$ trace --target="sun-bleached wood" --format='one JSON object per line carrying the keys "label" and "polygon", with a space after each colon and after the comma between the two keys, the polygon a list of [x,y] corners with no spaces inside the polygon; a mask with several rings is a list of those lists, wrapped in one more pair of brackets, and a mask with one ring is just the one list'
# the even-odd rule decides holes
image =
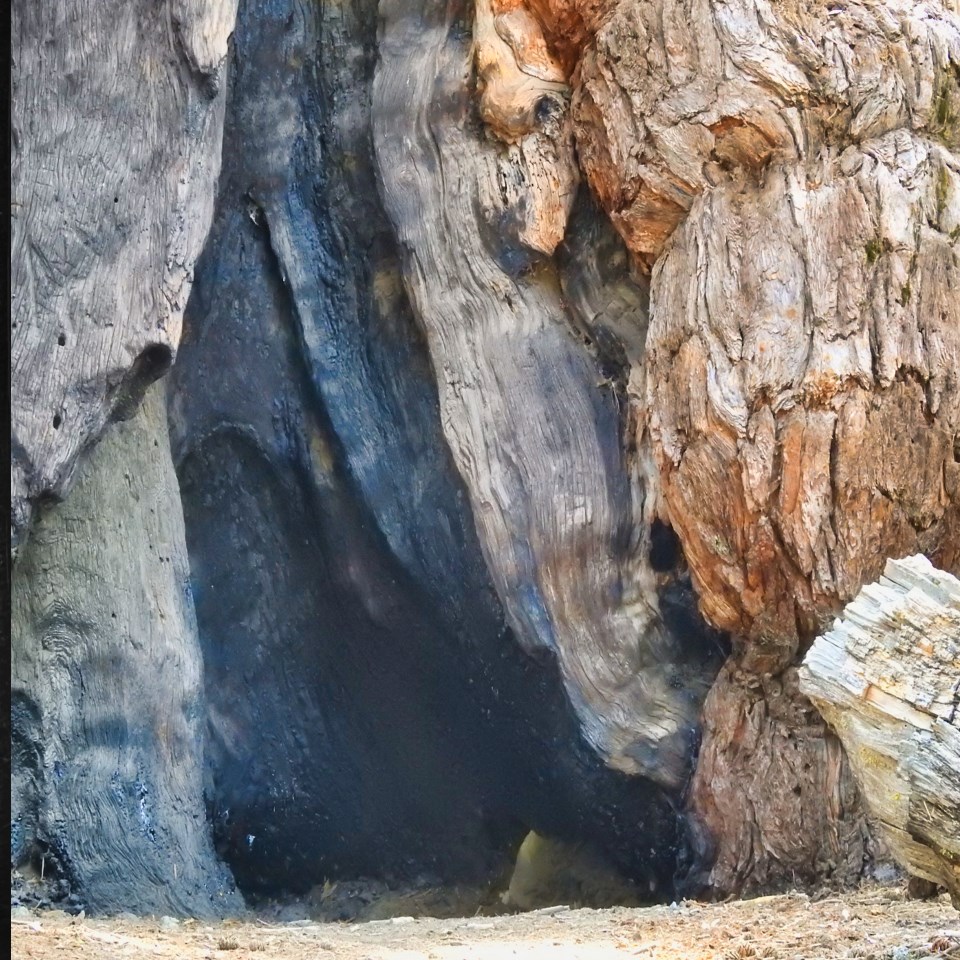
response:
{"label": "sun-bleached wood", "polygon": [[[237,0],[15,2],[12,8],[11,478],[11,547],[20,560],[13,576],[11,633],[13,698],[12,867],[39,860],[92,909],[215,915],[236,910],[241,902],[214,851],[202,793],[204,713],[202,667],[190,589],[179,489],[171,461],[162,388],[149,386],[167,371],[176,353],[194,266],[213,216],[225,104],[225,64]],[[77,478],[76,494],[60,504]]]}
{"label": "sun-bleached wood", "polygon": [[919,555],[899,560],[889,560],[879,581],[865,587],[829,630],[818,638],[804,659],[800,675],[801,690],[809,696],[843,742],[871,812],[881,826],[891,852],[910,873],[946,887],[960,908],[960,581]]}
{"label": "sun-bleached wood", "polygon": [[[463,6],[453,2],[435,9],[415,0],[385,0],[380,6],[379,62],[373,88],[374,143],[387,213],[393,221],[404,257],[404,281],[427,339],[437,381],[443,431],[469,493],[483,553],[508,619],[521,645],[555,652],[586,739],[615,768],[677,789],[683,781],[705,677],[682,669],[682,640],[671,636],[660,620],[654,574],[648,562],[647,460],[619,449],[619,403],[575,331],[555,264],[510,226],[542,208],[502,189],[503,180],[524,182],[530,172],[522,156],[472,124],[471,80],[475,56],[487,54],[457,29]],[[558,122],[552,110],[533,120],[548,131]]]}

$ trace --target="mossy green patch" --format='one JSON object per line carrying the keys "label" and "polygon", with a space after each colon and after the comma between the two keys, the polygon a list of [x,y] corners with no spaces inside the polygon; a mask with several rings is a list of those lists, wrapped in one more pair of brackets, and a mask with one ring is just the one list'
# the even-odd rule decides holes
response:
{"label": "mossy green patch", "polygon": [[943,72],[934,99],[931,135],[951,149],[960,148],[960,72],[955,68]]}
{"label": "mossy green patch", "polygon": [[949,200],[950,188],[950,177],[946,166],[941,164],[938,170],[935,189],[936,219],[937,225],[941,222]]}

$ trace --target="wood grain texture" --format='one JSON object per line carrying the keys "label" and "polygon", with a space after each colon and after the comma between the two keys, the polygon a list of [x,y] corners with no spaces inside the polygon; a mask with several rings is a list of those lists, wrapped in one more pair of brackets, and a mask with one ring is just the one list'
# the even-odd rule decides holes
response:
{"label": "wood grain texture", "polygon": [[[857,792],[840,751],[787,672],[800,645],[896,551],[924,550],[947,567],[958,562],[957,454],[958,348],[957,288],[957,19],[943,3],[778,4],[626,1],[604,4],[493,4],[494,22],[536,23],[544,34],[554,78],[565,74],[573,90],[570,116],[580,163],[595,194],[641,266],[652,267],[650,326],[641,348],[633,350],[626,404],[635,412],[638,459],[651,442],[657,470],[643,485],[646,518],[658,513],[679,533],[706,618],[735,636],[735,655],[704,708],[705,738],[690,795],[692,816],[702,831],[707,883],[717,892],[831,874],[839,883],[857,878],[872,854]],[[430,314],[443,296],[443,257],[424,254],[458,233],[456,278],[478,275],[476,303],[494,287],[461,235],[477,203],[451,200],[469,176],[464,138],[448,150],[460,172],[449,175],[444,141],[469,118],[454,118],[454,69],[448,82],[430,92],[445,107],[414,127],[434,134],[422,161],[379,150],[388,209],[417,262],[406,278],[434,354],[448,439],[470,488],[489,566],[503,565],[507,541],[489,525],[485,476],[504,456],[489,440],[509,415],[493,409],[484,432],[465,430],[462,410],[490,403],[491,389],[479,379],[472,404],[459,382],[452,398],[443,383],[469,350],[491,357],[487,341],[465,347],[464,324],[433,339]],[[584,603],[586,629],[572,630],[564,656],[609,664],[616,645],[602,639],[606,618]],[[496,389],[502,394],[543,392],[498,363]],[[541,450],[524,437],[522,468],[556,458],[568,439]],[[508,139],[493,112],[481,77],[479,111],[495,134]],[[576,687],[600,688],[591,676],[565,666]],[[419,169],[445,168],[439,191]],[[795,743],[797,768],[780,760],[786,741]],[[425,59],[442,64],[453,46],[449,43]],[[501,596],[518,595],[517,587],[495,577]],[[512,492],[499,498],[511,514],[519,498]],[[739,788],[745,779],[757,787],[749,803]],[[574,588],[564,582],[554,593],[568,601]],[[416,204],[432,191],[443,198],[431,206]],[[530,569],[549,577],[539,555]],[[780,770],[766,786],[759,773]],[[747,715],[756,735],[743,734]]]}
{"label": "wood grain texture", "polygon": [[562,67],[548,50],[539,23],[522,5],[506,10],[497,10],[491,0],[476,0],[473,29],[479,112],[490,132],[509,147],[497,153],[497,175],[504,212],[500,226],[503,239],[510,239],[511,220],[516,219],[515,238],[524,246],[549,256],[563,238],[579,179],[571,129],[567,117],[570,93]]}
{"label": "wood grain texture", "polygon": [[[771,168],[756,189],[718,187],[695,203],[691,216],[678,230],[652,278],[653,316],[647,343],[649,422],[660,467],[665,510],[681,536],[707,618],[747,640],[749,661],[759,670],[778,670],[859,587],[877,577],[887,556],[923,551],[949,570],[960,567],[960,464],[954,438],[960,435],[960,278],[956,240],[960,219],[960,162],[943,147],[902,130],[798,168]],[[707,499],[706,491],[722,489],[726,496]]]}
{"label": "wood grain texture", "polygon": [[[348,5],[249,0],[246,39],[236,47],[231,166],[205,299],[195,302],[194,361],[174,402],[179,465],[189,480],[199,567],[208,577],[209,654],[225,673],[257,664],[261,621],[273,647],[267,706],[292,729],[309,726],[344,689],[312,644],[316,620],[337,624],[359,665],[380,642],[379,667],[349,681],[389,708],[370,719],[344,709],[294,743],[271,747],[245,678],[223,683],[214,725],[223,790],[268,825],[270,785],[292,786],[328,748],[342,761],[365,739],[417,741],[422,702],[471,731],[407,762],[399,863],[420,856],[434,814],[417,801],[419,778],[472,748],[474,711],[497,714],[497,738],[536,711],[522,699],[552,692],[554,675],[532,683],[533,665],[556,666],[583,738],[574,748],[563,697],[553,697],[508,766],[540,779],[508,813],[558,828],[587,823],[596,785],[629,799],[601,839],[675,836],[675,801],[687,784],[702,717],[704,738],[687,796],[698,848],[693,876],[717,893],[819,880],[856,881],[875,852],[845,754],[796,685],[797,655],[891,555],[924,552],[946,571],[960,569],[960,25],[954,0],[446,0],[364,0]],[[21,543],[35,504],[65,496],[75,470],[112,421],[133,417],[145,390],[174,360],[195,259],[212,217],[225,99],[220,82],[236,5],[232,0],[64,1],[14,8],[13,538]],[[78,710],[106,710],[108,683],[90,700],[74,677],[85,643],[139,683],[161,655],[185,657],[187,700],[197,685],[193,630],[160,572],[161,600],[128,579],[149,557],[150,526],[120,546],[100,547],[98,526],[121,517],[119,477],[103,476],[87,499],[44,516],[21,590],[22,746],[16,801],[28,814],[23,843],[79,850],[77,875],[113,903],[87,833],[58,833],[41,820],[64,796],[54,751],[87,750]],[[391,809],[359,845],[293,798],[288,820],[251,856],[241,816],[224,828],[251,879],[275,884],[302,823],[337,862],[374,863]],[[507,777],[478,749],[462,779],[478,837]],[[64,598],[54,630],[76,633],[50,681],[36,675],[49,615],[35,594],[53,576]],[[195,753],[183,748],[182,765],[151,789],[177,818],[196,815]],[[166,469],[119,431],[104,463],[126,457],[165,505],[177,500]],[[84,604],[110,600],[124,590],[118,617],[156,646],[122,649]],[[711,624],[733,635],[733,654],[705,701],[719,659],[690,613],[690,581]],[[149,895],[179,911],[217,873],[193,826],[194,887]],[[655,884],[674,869],[673,852],[636,847],[625,859]],[[118,854],[167,883],[161,855],[134,847]],[[123,757],[158,748],[144,734],[113,731]],[[542,799],[552,776],[567,794],[551,824]],[[382,783],[374,749],[351,791]],[[492,698],[467,692],[475,668],[488,678]],[[256,777],[243,776],[247,756],[266,751]],[[76,804],[106,805],[99,782]],[[258,558],[229,554],[229,544],[263,547]],[[182,529],[159,529],[182,558]],[[287,686],[285,654],[305,666]],[[624,810],[639,809],[635,831],[622,831]],[[558,729],[556,750],[528,759]],[[398,648],[410,655],[403,670],[388,669]],[[316,555],[341,559],[319,577]],[[73,731],[61,744],[46,717]],[[117,729],[137,713],[125,700]],[[394,683],[412,700],[391,705]],[[47,535],[61,515],[68,532]]]}
{"label": "wood grain texture", "polygon": [[[216,842],[245,892],[302,892],[330,877],[431,875],[452,882],[485,882],[501,871],[529,826],[552,836],[590,840],[623,870],[666,891],[674,871],[678,819],[668,804],[651,804],[649,782],[613,771],[583,737],[552,652],[522,650],[507,627],[483,560],[466,491],[442,433],[433,366],[402,281],[398,251],[377,190],[370,99],[377,39],[377,4],[302,6],[294,0],[247,0],[238,8],[215,225],[198,266],[177,362],[169,376],[171,435],[181,489],[208,687],[210,799]],[[626,276],[629,257],[602,211],[584,203],[575,214],[561,276],[584,337],[604,338],[600,327],[646,329],[644,289]],[[657,583],[661,616],[687,649],[704,634],[688,584],[662,573]],[[708,640],[706,655],[677,666],[684,691],[714,674],[722,657]]]}
{"label": "wood grain texture", "polygon": [[[704,877],[715,892],[827,873],[853,880],[869,850],[860,834],[859,803],[845,763],[792,680],[795,655],[861,586],[878,575],[886,556],[923,551],[949,570],[960,565],[956,440],[960,360],[957,278],[960,25],[953,2],[768,3],[763,0],[624,0],[600,3],[530,3],[571,82],[571,120],[582,172],[640,265],[651,270],[650,321],[643,358],[629,380],[647,414],[637,446],[651,440],[660,478],[657,511],[679,534],[706,619],[734,635],[734,655],[704,706],[704,738],[690,796],[692,818],[701,830]],[[831,852],[817,865],[807,855],[816,848]]]}
{"label": "wood grain texture", "polygon": [[960,580],[934,567],[923,555],[888,561],[879,581],[864,588],[829,630],[818,638],[805,657],[800,676],[801,689],[808,694],[844,744],[873,816],[879,821],[892,853],[912,874],[947,887],[956,906],[960,907]]}
{"label": "wood grain texture", "polygon": [[960,144],[957,124],[959,35],[957,19],[942,0],[854,0],[840,4],[813,0],[772,3],[767,0],[620,0],[602,19],[582,50],[572,108],[579,156],[588,179],[633,252],[651,265],[698,196],[721,182],[759,175],[768,162],[791,163],[815,158],[824,144],[859,144],[897,130],[925,133],[955,150]]}
{"label": "wood grain texture", "polygon": [[219,165],[224,102],[220,79],[237,0],[173,0],[164,3],[87,0],[36,4],[17,0],[12,10],[12,340],[12,534],[15,547],[26,534],[33,504],[65,495],[82,452],[98,441],[110,420],[131,416],[146,386],[168,369],[179,342],[182,312],[189,292],[193,265],[209,226]]}
{"label": "wood grain texture", "polygon": [[471,94],[473,54],[468,8],[455,3],[436,9],[412,0],[386,0],[381,4],[380,61],[373,88],[374,140],[386,209],[396,228],[404,262],[404,280],[427,340],[438,385],[442,427],[469,494],[484,556],[518,642],[529,649],[544,648],[557,654],[570,698],[588,741],[618,770],[643,774],[672,789],[683,782],[704,676],[677,679],[682,645],[663,627],[657,606],[655,578],[647,560],[648,506],[642,462],[621,452],[618,402],[574,332],[554,265],[499,227],[506,210],[498,184],[510,155],[478,125]]}
{"label": "wood grain texture", "polygon": [[227,873],[215,859],[202,793],[204,716],[202,668],[189,576],[177,480],[171,463],[162,384],[150,387],[142,408],[129,423],[118,425],[81,467],[76,487],[66,502],[41,512],[14,572],[12,599],[12,738],[14,757],[11,830],[13,866],[45,861],[46,875],[64,878],[80,901],[91,911],[213,916],[234,912],[242,905]]}

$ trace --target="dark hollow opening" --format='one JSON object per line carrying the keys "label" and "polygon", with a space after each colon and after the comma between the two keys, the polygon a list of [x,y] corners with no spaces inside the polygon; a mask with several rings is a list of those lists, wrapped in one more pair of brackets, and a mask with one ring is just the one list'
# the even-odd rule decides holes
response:
{"label": "dark hollow opening", "polygon": [[670,526],[658,518],[653,521],[651,528],[649,557],[651,565],[655,572],[665,573],[675,570],[683,559],[683,551],[679,538]]}
{"label": "dark hollow opening", "polygon": [[[502,891],[527,831],[568,844],[648,901],[672,898],[687,849],[679,799],[648,780],[615,771],[585,742],[552,653],[526,653],[507,627],[482,558],[468,501],[441,430],[433,369],[404,293],[385,305],[371,295],[375,276],[398,275],[399,255],[377,191],[369,115],[358,109],[346,133],[329,115],[335,100],[366,102],[377,57],[355,60],[337,31],[291,0],[241,2],[233,44],[217,214],[195,279],[169,388],[171,444],[180,481],[209,712],[206,793],[216,846],[248,900],[306,896],[335,880],[345,889],[359,877],[391,888],[418,882]],[[664,593],[666,617],[683,625],[680,646],[690,649],[676,681],[696,698],[719,665],[717,647],[699,619],[690,593]],[[345,29],[370,52],[376,50],[377,6],[364,2],[351,9]],[[527,270],[531,254],[524,252],[515,272]]]}
{"label": "dark hollow opening", "polygon": [[140,405],[148,387],[167,373],[171,368],[173,361],[173,352],[167,344],[155,343],[145,347],[137,357],[120,382],[111,390],[111,418],[114,422],[128,420],[133,417]]}

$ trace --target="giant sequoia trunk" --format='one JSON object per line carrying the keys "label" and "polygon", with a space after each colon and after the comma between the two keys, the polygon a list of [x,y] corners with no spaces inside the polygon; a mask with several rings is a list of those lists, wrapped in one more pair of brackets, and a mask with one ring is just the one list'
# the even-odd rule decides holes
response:
{"label": "giant sequoia trunk", "polygon": [[[873,848],[844,750],[797,688],[796,662],[821,626],[895,555],[924,552],[946,571],[960,569],[960,21],[946,0],[807,0],[363,0],[305,5],[281,0],[172,0],[162,5],[14,4],[13,532],[23,544],[15,584],[15,864],[47,851],[92,906],[119,906],[102,864],[131,889],[145,873],[163,890],[130,906],[196,912],[233,908],[213,846],[248,893],[271,893],[350,873],[490,880],[526,832],[589,842],[656,896],[682,884],[721,893],[803,880],[856,880]],[[170,442],[157,399],[92,452],[110,422],[133,416],[146,387],[177,359],[167,383]],[[168,523],[155,531],[123,487],[150,489]],[[132,693],[151,670],[159,678],[144,711]],[[164,838],[183,837],[185,864],[173,869]],[[96,818],[118,845],[96,853]]]}
{"label": "giant sequoia trunk", "polygon": [[[56,878],[92,907],[216,915],[241,903],[225,870],[215,862],[203,799],[204,704],[202,674],[177,482],[171,463],[162,389],[137,413],[148,387],[168,369],[177,347],[195,259],[209,227],[220,160],[227,44],[235,20],[234,1],[178,0],[162,3],[55,2],[13,4],[13,184],[11,354],[11,548],[20,555],[12,585],[12,862]],[[131,419],[84,463],[80,462],[111,422]],[[52,509],[76,480],[79,487],[68,503]],[[33,513],[41,514],[30,541],[26,538]]]}

